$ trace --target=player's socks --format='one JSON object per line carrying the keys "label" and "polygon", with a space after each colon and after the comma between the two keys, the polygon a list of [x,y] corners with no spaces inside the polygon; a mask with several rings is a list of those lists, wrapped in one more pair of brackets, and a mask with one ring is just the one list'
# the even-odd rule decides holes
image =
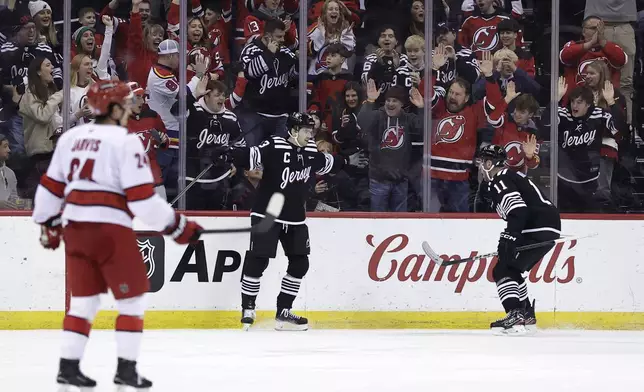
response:
{"label": "player's socks", "polygon": [[63,343],[61,353],[62,358],[77,360],[81,359],[88,339],[91,328],[91,324],[87,319],[67,314],[64,318],[63,325]]}
{"label": "player's socks", "polygon": [[152,384],[150,381],[140,376],[136,369],[136,361],[139,355],[141,343],[143,327],[143,320],[141,316],[125,315],[119,315],[116,320],[116,332],[118,363],[117,370],[114,380],[114,383],[119,386],[118,391],[127,391],[127,387],[138,389],[142,389],[149,388]]}
{"label": "player's socks", "polygon": [[135,362],[139,355],[142,337],[143,325],[143,320],[140,316],[123,315],[119,315],[116,320],[115,328],[116,330],[117,354],[119,358],[124,358]]}
{"label": "player's socks", "polygon": [[297,315],[291,312],[291,310],[287,308],[278,308],[276,315],[276,324],[275,329],[279,331],[306,331],[308,328],[308,319]]}
{"label": "player's socks", "polygon": [[520,308],[521,304],[519,298],[519,283],[515,281],[508,278],[505,278],[500,280],[497,284],[497,289],[499,297],[502,303],[507,314],[512,310]]}
{"label": "player's socks", "polygon": [[128,387],[136,389],[144,389],[152,387],[152,382],[139,375],[136,368],[136,361],[129,360],[122,358],[118,358],[117,371],[114,380],[114,382],[118,387],[117,391],[122,392],[128,391]]}
{"label": "player's socks", "polygon": [[251,277],[243,274],[241,285],[242,299],[242,308],[247,309],[255,309],[255,300],[260,290],[260,278]]}
{"label": "player's socks", "polygon": [[57,383],[61,385],[59,392],[66,392],[77,391],[79,387],[82,390],[90,390],[96,386],[96,382],[92,379],[86,376],[80,371],[79,364],[80,361],[75,359],[67,359],[61,358],[60,360],[59,371],[57,377]]}
{"label": "player's socks", "polygon": [[253,324],[256,318],[255,305],[256,298],[260,289],[260,279],[243,275],[242,280],[242,315],[241,322],[244,330],[248,330]]}
{"label": "player's socks", "polygon": [[282,280],[280,293],[277,299],[277,309],[288,309],[292,308],[293,303],[299,291],[302,280],[291,276],[287,273]]}

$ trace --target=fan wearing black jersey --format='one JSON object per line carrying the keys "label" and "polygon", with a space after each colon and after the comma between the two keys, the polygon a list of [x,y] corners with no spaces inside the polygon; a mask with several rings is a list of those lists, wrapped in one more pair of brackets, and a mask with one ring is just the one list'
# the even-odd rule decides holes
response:
{"label": "fan wearing black jersey", "polygon": [[285,198],[284,206],[272,229],[265,233],[252,232],[250,240],[250,247],[246,254],[243,267],[241,287],[242,295],[242,324],[246,330],[255,322],[255,303],[260,287],[260,279],[271,258],[275,258],[278,242],[281,242],[284,252],[288,259],[287,273],[282,280],[280,293],[277,298],[276,330],[308,330],[308,319],[292,314],[291,309],[303,279],[309,268],[309,258],[310,248],[308,228],[305,222],[305,205],[308,194],[308,184],[311,176],[338,172],[347,164],[358,165],[359,158],[358,153],[349,159],[318,152],[315,142],[311,138],[314,125],[314,119],[306,113],[293,113],[288,118],[289,139],[273,135],[258,146],[237,148],[231,150],[236,166],[251,170],[263,168],[263,174],[251,213],[251,221],[254,225],[264,217],[269,199],[274,192],[281,192]]}
{"label": "fan wearing black jersey", "polygon": [[500,217],[507,222],[507,227],[500,235],[498,247],[498,261],[493,270],[493,276],[499,296],[507,316],[491,324],[491,329],[496,333],[506,335],[520,335],[536,331],[536,318],[534,308],[528,297],[526,282],[522,275],[532,269],[554,244],[523,251],[516,251],[520,246],[556,240],[560,237],[561,223],[558,209],[542,194],[538,188],[523,172],[505,168],[506,153],[503,147],[489,144],[480,151],[481,162],[479,167],[487,184],[485,194]]}

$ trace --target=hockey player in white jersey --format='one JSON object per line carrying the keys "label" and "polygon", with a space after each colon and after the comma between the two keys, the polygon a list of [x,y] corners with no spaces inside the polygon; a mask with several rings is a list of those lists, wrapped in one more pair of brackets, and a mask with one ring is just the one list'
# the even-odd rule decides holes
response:
{"label": "hockey player in white jersey", "polygon": [[115,324],[118,360],[114,383],[120,388],[145,389],[153,384],[137,374],[136,363],[140,349],[148,283],[145,266],[137,246],[135,233],[132,229],[132,220],[135,215],[153,229],[169,235],[180,245],[198,241],[201,227],[173,210],[168,203],[154,192],[154,181],[146,154],[139,138],[125,128],[129,116],[132,96],[129,86],[122,82],[100,81],[90,88],[87,99],[96,117],[96,122],[75,127],[63,134],[59,140],[50,165],[36,192],[33,218],[42,228],[40,241],[45,248],[56,249],[64,235],[69,285],[72,293],[69,310],[65,316],[63,324],[63,340],[59,371],[57,379],[62,391],[94,387],[97,383],[83,374],[79,368],[92,323],[100,305],[99,295],[110,289],[115,297],[118,314]]}

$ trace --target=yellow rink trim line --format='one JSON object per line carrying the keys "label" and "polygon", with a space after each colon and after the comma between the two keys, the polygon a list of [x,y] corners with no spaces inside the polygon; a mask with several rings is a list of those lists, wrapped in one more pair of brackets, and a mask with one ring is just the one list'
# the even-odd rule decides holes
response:
{"label": "yellow rink trim line", "polygon": [[[380,312],[364,311],[359,312],[339,311],[299,311],[298,314],[309,318],[311,328],[320,329],[487,329],[490,323],[503,315],[499,312],[409,312],[387,311]],[[537,314],[539,328],[614,330],[644,330],[644,313],[607,312],[545,312]],[[145,319],[145,329],[235,329],[239,327],[240,311],[147,311]],[[0,311],[0,330],[58,329],[62,326],[63,312],[55,311]],[[113,329],[116,311],[100,311],[92,328],[99,329]],[[275,311],[258,311],[258,326],[272,327],[272,322]]]}

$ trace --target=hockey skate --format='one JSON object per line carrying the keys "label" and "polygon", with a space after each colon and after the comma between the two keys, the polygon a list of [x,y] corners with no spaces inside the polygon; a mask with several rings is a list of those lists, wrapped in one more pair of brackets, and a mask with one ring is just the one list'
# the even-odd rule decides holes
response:
{"label": "hockey skate", "polygon": [[116,392],[132,392],[147,391],[152,386],[152,382],[140,376],[136,369],[136,361],[132,361],[121,358],[118,358],[117,372],[114,379],[114,383],[117,387]]}
{"label": "hockey skate", "polygon": [[532,304],[528,304],[526,308],[523,311],[525,323],[525,327],[528,334],[533,334],[537,332],[537,324],[535,309],[535,301],[533,299]]}
{"label": "hockey skate", "polygon": [[256,311],[253,309],[243,309],[242,312],[242,319],[241,317],[242,329],[247,332],[254,323],[256,318]]}
{"label": "hockey skate", "polygon": [[57,377],[57,382],[60,386],[57,392],[87,392],[92,391],[97,384],[94,380],[84,375],[79,368],[79,360],[62,359],[61,357],[59,371]]}
{"label": "hockey skate", "polygon": [[278,331],[304,331],[308,330],[308,321],[306,318],[298,316],[291,312],[290,309],[278,309],[276,316],[276,324],[275,329]]}
{"label": "hockey skate", "polygon": [[490,326],[491,330],[493,331],[495,335],[520,336],[526,335],[527,331],[526,330],[524,316],[524,309],[514,309],[507,313],[508,314],[504,318],[494,322]]}

